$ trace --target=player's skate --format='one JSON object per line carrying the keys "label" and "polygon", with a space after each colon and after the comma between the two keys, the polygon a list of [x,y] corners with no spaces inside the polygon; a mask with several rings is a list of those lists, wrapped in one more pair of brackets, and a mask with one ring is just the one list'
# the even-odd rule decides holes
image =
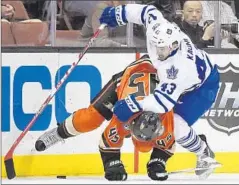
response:
{"label": "player's skate", "polygon": [[64,142],[64,139],[60,137],[57,131],[58,128],[54,128],[49,131],[45,132],[43,135],[38,138],[35,144],[35,147],[37,151],[43,151],[54,145],[59,142]]}
{"label": "player's skate", "polygon": [[212,172],[213,174],[214,169],[221,166],[221,164],[217,162],[214,158],[215,158],[215,154],[214,153],[210,148],[206,140],[206,136],[204,135],[199,135],[200,138],[205,142],[207,146],[204,151],[203,154],[198,156],[197,163],[197,168],[203,168],[203,170],[197,170],[195,171],[196,175],[198,175],[200,179],[206,179]]}

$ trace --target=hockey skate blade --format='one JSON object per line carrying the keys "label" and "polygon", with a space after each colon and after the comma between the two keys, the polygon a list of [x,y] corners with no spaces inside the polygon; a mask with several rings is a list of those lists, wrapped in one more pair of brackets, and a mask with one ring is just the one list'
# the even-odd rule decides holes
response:
{"label": "hockey skate blade", "polygon": [[[211,164],[211,165],[206,172],[201,175],[198,176],[200,180],[205,180],[213,173],[216,168],[222,167],[222,164],[217,162],[215,164]],[[199,169],[196,170],[203,170],[199,168]],[[205,170],[207,169],[202,169]]]}
{"label": "hockey skate blade", "polygon": [[195,167],[195,171],[204,170],[208,169],[212,169],[222,167],[222,164],[218,162],[213,162],[215,163],[211,163],[209,167],[199,168],[200,167],[196,168]]}
{"label": "hockey skate blade", "polygon": [[16,175],[15,171],[13,158],[9,158],[11,159],[8,159],[4,161],[6,170],[6,172],[8,179],[12,179],[16,177]]}

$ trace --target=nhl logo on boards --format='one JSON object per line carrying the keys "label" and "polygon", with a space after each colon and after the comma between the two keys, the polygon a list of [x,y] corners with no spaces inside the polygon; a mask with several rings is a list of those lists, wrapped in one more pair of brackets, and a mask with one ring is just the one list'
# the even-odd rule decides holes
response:
{"label": "nhl logo on boards", "polygon": [[218,69],[220,73],[220,87],[216,100],[211,109],[204,114],[204,118],[206,118],[211,126],[215,129],[221,132],[223,132],[229,135],[229,136],[233,133],[239,131],[239,67],[234,66],[233,64],[229,63],[227,66],[223,67],[218,67]]}

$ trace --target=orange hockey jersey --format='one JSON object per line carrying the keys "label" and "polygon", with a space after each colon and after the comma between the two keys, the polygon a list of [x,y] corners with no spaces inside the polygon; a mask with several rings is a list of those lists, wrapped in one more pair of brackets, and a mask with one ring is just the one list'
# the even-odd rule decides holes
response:
{"label": "orange hockey jersey", "polygon": [[[145,59],[137,61],[126,68],[120,82],[120,84],[117,88],[118,99],[122,99],[130,94],[134,94],[137,100],[143,99],[144,97],[153,92],[158,82],[156,72],[149,60]],[[159,115],[161,119],[164,129],[164,133],[160,136],[149,142],[145,142],[137,140],[132,136],[132,140],[136,148],[141,152],[146,152],[150,151],[153,147],[157,147],[164,150],[171,148],[175,141],[174,136],[174,129],[173,114],[173,110],[164,114]],[[129,123],[123,123],[118,120],[114,115],[111,121],[105,130],[103,134],[103,139],[106,146],[105,147],[114,149],[119,148],[123,145],[123,141],[125,137],[129,137],[131,135],[129,127]]]}

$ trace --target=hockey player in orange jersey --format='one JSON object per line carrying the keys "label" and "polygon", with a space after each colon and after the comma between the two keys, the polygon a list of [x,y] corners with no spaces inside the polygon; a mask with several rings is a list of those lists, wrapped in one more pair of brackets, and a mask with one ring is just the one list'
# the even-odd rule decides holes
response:
{"label": "hockey player in orange jersey", "polygon": [[[173,111],[171,111],[166,114],[158,115],[160,114],[154,114],[151,112],[141,112],[133,117],[129,122],[125,123],[120,122],[117,117],[113,116],[109,124],[102,135],[102,140],[105,145],[100,145],[100,148],[106,148],[106,151],[109,147],[114,148],[120,148],[122,145],[124,137],[132,134],[132,131],[134,136],[132,139],[135,145],[139,151],[144,152],[149,152],[155,145],[163,149],[168,149],[173,145],[174,141],[173,133],[174,129],[173,118]],[[116,92],[118,99],[126,98],[130,94],[134,94],[139,99],[143,99],[145,95],[149,94],[151,89],[157,84],[157,81],[155,72],[148,60],[142,60],[133,64],[126,69],[123,74],[119,85],[116,90]],[[157,123],[157,126],[155,125],[155,135],[150,135],[146,138],[140,138],[140,133],[138,136],[134,135],[137,131],[132,129],[135,128],[134,123],[145,122],[145,126],[148,126],[150,118],[155,118],[155,124]],[[159,144],[160,140],[167,138],[171,138],[166,142]],[[147,115],[149,120],[147,122],[146,120]],[[153,134],[153,132],[149,133]]]}
{"label": "hockey player in orange jersey", "polygon": [[[91,131],[97,128],[106,120],[111,120],[109,124],[102,135],[101,141],[99,145],[101,155],[103,162],[105,173],[105,178],[109,180],[126,180],[127,174],[120,159],[120,149],[123,143],[123,139],[131,135],[132,133],[132,140],[137,149],[142,152],[149,152],[152,148],[153,150],[151,158],[157,156],[161,165],[161,173],[165,172],[165,164],[168,159],[172,155],[171,150],[175,141],[173,134],[173,115],[172,111],[164,115],[160,115],[150,112],[139,113],[135,119],[127,123],[120,123],[117,118],[113,116],[112,109],[116,101],[125,97],[130,94],[136,94],[137,99],[141,99],[155,89],[155,87],[158,82],[155,71],[147,57],[143,57],[139,60],[134,62],[123,71],[113,76],[112,78],[92,101],[88,108],[84,108],[80,109],[75,112],[56,128],[49,131],[40,136],[36,142],[35,146],[37,151],[43,151],[60,141],[63,141],[64,139],[78,135],[82,133]],[[145,138],[142,138],[144,132],[137,132],[142,124],[146,125],[152,123],[151,127],[153,130],[145,135]],[[162,180],[167,179],[167,176],[159,178],[153,176],[150,171],[150,166],[148,166],[148,171],[149,177],[155,180]],[[114,165],[111,167],[112,161]],[[155,121],[150,122],[151,119]]]}
{"label": "hockey player in orange jersey", "polygon": [[[113,180],[124,180],[127,178],[127,174],[124,169],[124,167],[120,159],[120,149],[122,146],[124,138],[131,135],[134,144],[138,151],[143,152],[148,152],[153,149],[152,155],[153,157],[152,161],[156,160],[155,155],[160,160],[157,172],[162,174],[166,172],[165,167],[165,163],[172,154],[173,144],[175,143],[174,136],[173,112],[171,111],[161,116],[152,112],[141,112],[135,116],[128,123],[122,123],[114,116],[102,135],[99,147],[104,166],[106,179]],[[124,71],[120,84],[116,90],[118,99],[126,98],[130,94],[134,94],[138,99],[142,99],[146,94],[147,96],[157,83],[155,72],[148,60],[142,60],[133,64]],[[163,180],[167,179],[167,175],[161,177],[157,177],[151,171],[150,161],[147,166],[149,177],[155,180]]]}
{"label": "hockey player in orange jersey", "polygon": [[[120,148],[122,147],[124,138],[131,136],[134,144],[138,151],[143,152],[148,152],[153,149],[150,160],[147,165],[147,169],[149,177],[154,180],[165,180],[169,177],[166,175],[165,164],[167,161],[173,154],[175,140],[174,133],[173,110],[167,113],[162,115],[147,111],[141,112],[134,116],[131,120],[126,123],[121,122],[114,116],[109,124],[103,132],[99,146],[105,172],[105,178],[109,180],[127,180],[127,174],[120,158]],[[145,63],[141,63],[136,66],[132,66],[126,70],[122,77],[121,82],[117,89],[117,96],[120,100],[135,92],[138,100],[144,97],[138,93],[145,93],[144,96],[150,93],[150,85],[156,83],[155,79],[151,78],[154,74],[154,70],[145,70],[144,67]],[[132,83],[138,83],[142,84],[142,89],[132,87]],[[135,76],[138,76],[137,80],[134,80]]]}

